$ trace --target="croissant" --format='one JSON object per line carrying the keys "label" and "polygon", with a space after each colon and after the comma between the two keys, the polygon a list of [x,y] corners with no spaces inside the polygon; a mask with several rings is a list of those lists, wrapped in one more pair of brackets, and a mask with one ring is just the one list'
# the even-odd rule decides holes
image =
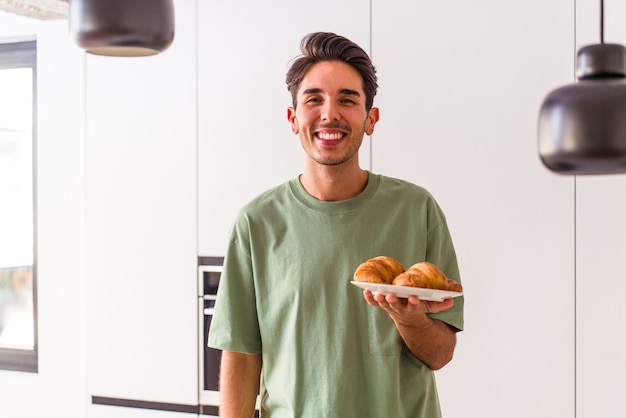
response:
{"label": "croissant", "polygon": [[446,290],[458,292],[462,292],[462,285],[459,283],[446,277],[444,273],[439,268],[433,264],[428,262],[421,262],[413,265],[404,272],[398,275],[392,282],[393,285],[418,287],[441,290]]}
{"label": "croissant", "polygon": [[354,281],[364,282],[386,284],[392,284],[395,277],[404,272],[404,266],[398,261],[391,257],[383,256],[378,256],[364,262],[357,267],[354,274]]}

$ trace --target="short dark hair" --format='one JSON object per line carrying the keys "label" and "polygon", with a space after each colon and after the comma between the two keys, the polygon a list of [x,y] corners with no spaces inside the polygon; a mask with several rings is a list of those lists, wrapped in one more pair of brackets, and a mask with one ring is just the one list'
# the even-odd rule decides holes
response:
{"label": "short dark hair", "polygon": [[353,67],[361,76],[363,80],[363,88],[366,98],[365,107],[368,112],[373,106],[373,101],[378,88],[376,70],[368,54],[359,46],[345,37],[329,32],[315,32],[307,35],[301,40],[300,49],[303,54],[294,60],[286,75],[287,88],[291,92],[294,109],[297,102],[297,94],[303,77],[312,65],[324,61],[341,61]]}

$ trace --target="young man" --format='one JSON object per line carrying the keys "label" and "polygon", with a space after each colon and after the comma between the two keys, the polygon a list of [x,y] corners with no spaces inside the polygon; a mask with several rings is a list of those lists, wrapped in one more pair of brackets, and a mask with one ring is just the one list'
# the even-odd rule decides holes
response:
{"label": "young man", "polygon": [[441,302],[420,301],[416,296],[405,299],[362,291],[349,283],[358,264],[379,254],[394,257],[406,266],[425,260],[436,264],[448,277],[459,281],[457,262],[444,214],[428,191],[410,183],[365,171],[359,166],[358,153],[364,134],[372,135],[380,113],[372,104],[378,86],[374,67],[364,50],[345,38],[331,33],[311,33],[301,41],[302,56],[294,62],[287,75],[287,84],[294,100],[287,113],[292,132],[298,135],[307,157],[302,175],[257,197],[240,211],[234,226],[226,255],[208,345],[223,350],[220,384],[222,417],[251,418],[259,389],[261,417],[326,418],[437,417],[441,416],[433,372],[451,361],[458,332],[463,328],[463,297]]}

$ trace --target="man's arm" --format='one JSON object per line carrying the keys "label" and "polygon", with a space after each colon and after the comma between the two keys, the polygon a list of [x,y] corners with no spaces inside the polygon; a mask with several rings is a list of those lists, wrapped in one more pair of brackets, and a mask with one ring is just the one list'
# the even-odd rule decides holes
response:
{"label": "man's arm", "polygon": [[413,295],[407,299],[400,299],[393,295],[373,294],[366,290],[364,296],[367,302],[372,306],[380,307],[388,313],[394,322],[402,338],[410,352],[433,370],[438,370],[447,364],[452,358],[456,342],[456,332],[450,327],[441,321],[429,317],[426,313],[435,313],[450,309],[455,302],[451,299],[440,302],[422,301]]}
{"label": "man's arm", "polygon": [[254,414],[256,399],[259,390],[260,376],[262,364],[261,355],[251,355],[237,352],[227,351],[222,352],[220,379],[220,405],[219,412],[221,418],[252,418]]}

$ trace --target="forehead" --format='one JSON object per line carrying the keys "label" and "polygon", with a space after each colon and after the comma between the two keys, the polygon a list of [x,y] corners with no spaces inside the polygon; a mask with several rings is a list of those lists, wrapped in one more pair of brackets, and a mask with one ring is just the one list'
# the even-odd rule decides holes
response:
{"label": "forehead", "polygon": [[337,92],[348,89],[357,91],[363,95],[363,80],[358,71],[348,64],[340,61],[322,61],[312,65],[305,74],[300,84],[299,94],[302,94],[305,90],[316,89],[329,93]]}

